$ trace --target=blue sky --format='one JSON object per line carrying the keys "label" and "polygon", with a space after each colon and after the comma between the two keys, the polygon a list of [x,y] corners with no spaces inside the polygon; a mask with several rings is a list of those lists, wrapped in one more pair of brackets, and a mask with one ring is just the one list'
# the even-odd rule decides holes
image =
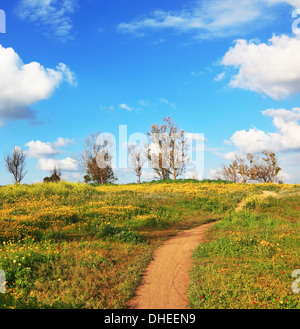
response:
{"label": "blue sky", "polygon": [[[10,152],[15,145],[19,145],[27,154],[27,174],[23,182],[32,183],[43,179],[55,163],[59,164],[65,178],[71,181],[83,180],[72,156],[81,151],[85,136],[96,131],[112,133],[118,141],[119,125],[127,125],[128,135],[148,132],[152,123],[162,123],[163,116],[171,116],[185,132],[205,134],[204,177],[210,179],[221,164],[231,160],[234,154],[245,152],[260,152],[265,149],[274,150],[279,156],[285,181],[292,183],[300,182],[300,109],[300,39],[297,20],[300,16],[300,0],[254,0],[248,1],[226,0],[194,1],[154,0],[21,0],[11,1],[3,0],[0,5],[6,16],[6,32],[0,34],[0,155]],[[0,185],[12,183],[12,178],[5,170],[3,158],[0,157]],[[136,181],[134,175],[126,170],[116,170],[120,182]],[[151,178],[151,174],[145,172],[143,179]]]}

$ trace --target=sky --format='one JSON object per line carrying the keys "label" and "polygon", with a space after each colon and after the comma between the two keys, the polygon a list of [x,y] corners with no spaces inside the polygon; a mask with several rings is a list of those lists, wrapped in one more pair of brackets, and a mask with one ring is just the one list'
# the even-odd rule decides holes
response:
{"label": "sky", "polygon": [[[249,152],[259,154],[264,150],[274,151],[278,155],[284,182],[300,184],[300,0],[159,0],[1,0],[0,8],[0,186],[13,183],[11,175],[6,172],[3,156],[12,151],[16,145],[23,149],[27,158],[27,174],[22,182],[28,184],[43,181],[55,164],[61,168],[64,180],[83,181],[83,175],[74,158],[82,150],[85,138],[92,132],[109,133],[116,138],[116,173],[120,183],[134,182],[136,178],[130,169],[120,165],[120,152],[126,151],[126,145],[135,142],[135,136],[148,133],[152,124],[161,124],[164,117],[170,116],[187,133],[203,137],[204,147],[194,148],[203,157],[199,172],[190,169],[184,177],[212,178],[222,164],[232,160],[235,155]],[[153,179],[153,171],[146,168],[143,173],[142,180]]]}

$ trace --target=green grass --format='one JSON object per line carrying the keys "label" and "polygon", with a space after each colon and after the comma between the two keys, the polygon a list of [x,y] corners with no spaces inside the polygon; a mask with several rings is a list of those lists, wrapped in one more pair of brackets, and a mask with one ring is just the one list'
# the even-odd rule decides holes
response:
{"label": "green grass", "polygon": [[196,226],[211,220],[215,216],[207,212],[202,214],[192,207],[184,209],[178,204],[179,196],[166,192],[148,193],[147,185],[141,193],[137,193],[132,186],[127,190],[120,190],[117,185],[111,190],[80,184],[71,184],[63,182],[58,184],[53,183],[43,184],[9,186],[0,188],[0,269],[4,270],[6,275],[6,294],[0,294],[0,308],[126,308],[140,282],[142,274],[150,260],[153,252],[165,239],[180,230]]}
{"label": "green grass", "polygon": [[[188,292],[191,308],[299,308],[299,296],[292,293],[292,271],[300,267],[299,256],[299,234],[300,200],[297,185],[285,190],[280,185],[263,185],[231,184],[219,181],[172,181],[143,184],[97,186],[62,182],[57,183],[10,186],[0,187],[0,269],[6,271],[6,294],[0,294],[0,308],[126,308],[140,282],[143,272],[151,259],[154,250],[168,238],[180,231],[218,220],[207,236],[207,241],[195,250],[191,285]],[[277,191],[279,197],[262,200],[253,197],[244,212],[233,213],[241,200],[262,193],[263,189]]]}
{"label": "green grass", "polygon": [[256,204],[253,210],[235,213],[227,216],[221,221],[216,224],[207,236],[207,242],[199,246],[194,252],[194,264],[191,275],[192,280],[189,289],[190,308],[215,308],[232,309],[266,308],[275,309],[279,308],[294,309],[300,309],[300,296],[292,292],[291,285],[295,279],[291,277],[293,271],[300,268],[300,198],[296,197],[278,198],[269,198]]}

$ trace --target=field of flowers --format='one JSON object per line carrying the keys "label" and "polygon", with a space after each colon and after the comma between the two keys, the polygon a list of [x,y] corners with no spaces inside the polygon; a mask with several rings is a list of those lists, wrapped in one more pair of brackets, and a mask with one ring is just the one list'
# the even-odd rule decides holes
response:
{"label": "field of flowers", "polygon": [[[227,234],[232,221],[234,210],[242,199],[250,198],[266,190],[273,190],[283,193],[292,187],[285,185],[262,185],[228,184],[220,182],[210,182],[180,181],[176,182],[95,186],[63,182],[0,187],[0,269],[6,273],[6,293],[0,295],[0,308],[126,308],[140,281],[142,273],[149,262],[153,251],[169,236],[176,234],[179,230],[191,228],[212,221],[221,220],[209,239],[219,241],[221,233]],[[277,214],[277,206],[264,208],[258,205],[248,210],[252,212],[274,211],[274,216],[291,223],[299,229],[297,218],[293,215],[293,221],[286,213]],[[193,292],[204,294],[198,279],[199,274],[197,269],[197,285],[194,280],[190,303],[194,307],[203,307],[203,298],[198,299]],[[294,232],[294,226],[281,232]],[[206,303],[215,307],[224,305]],[[235,232],[231,239],[239,237]],[[210,242],[206,246],[212,245],[216,242]],[[268,243],[274,243],[264,237]],[[256,216],[267,216],[260,213]],[[294,260],[293,267],[298,262]]]}

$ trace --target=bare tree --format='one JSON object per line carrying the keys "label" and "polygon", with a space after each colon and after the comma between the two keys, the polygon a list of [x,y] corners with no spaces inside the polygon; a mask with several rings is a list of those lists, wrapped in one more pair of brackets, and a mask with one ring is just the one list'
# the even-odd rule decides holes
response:
{"label": "bare tree", "polygon": [[222,179],[230,181],[236,183],[240,182],[240,179],[238,174],[237,165],[237,164],[234,160],[234,162],[227,166],[224,164],[222,164],[220,169],[216,172],[215,178],[218,179]]}
{"label": "bare tree", "polygon": [[26,162],[26,158],[23,150],[18,146],[14,146],[12,154],[9,154],[5,155],[4,159],[7,171],[13,175],[16,184],[22,183],[21,182],[27,173],[27,171],[25,171]]}
{"label": "bare tree", "polygon": [[255,163],[256,180],[266,183],[276,183],[280,181],[279,176],[278,176],[281,170],[281,169],[278,164],[278,159],[275,153],[274,152],[266,151],[266,150],[262,152],[264,156],[260,162]]}
{"label": "bare tree", "polygon": [[146,160],[144,153],[144,152],[141,147],[136,147],[130,150],[129,151],[129,164],[130,166],[134,171],[136,173],[138,185],[141,181],[142,170]]}
{"label": "bare tree", "polygon": [[238,171],[240,181],[243,183],[247,183],[249,181],[250,177],[250,171],[251,171],[249,163],[249,155],[251,154],[246,154],[246,156],[242,155],[237,155],[236,158],[237,171]]}
{"label": "bare tree", "polygon": [[240,182],[244,183],[251,182],[275,183],[280,182],[279,175],[281,169],[278,164],[278,159],[274,152],[266,151],[261,152],[265,156],[261,158],[259,155],[254,155],[250,153],[243,155],[236,155],[234,160],[228,165],[223,164],[220,170],[216,173],[216,178],[229,180],[236,183]]}
{"label": "bare tree", "polygon": [[104,136],[98,132],[89,135],[85,140],[84,148],[82,151],[75,159],[81,168],[86,174],[85,177],[85,181],[92,181],[103,184],[104,183],[113,183],[116,179],[112,167],[112,152],[113,142],[109,136]]}
{"label": "bare tree", "polygon": [[169,117],[165,117],[163,120],[166,124],[159,125],[157,124],[152,125],[148,134],[150,137],[151,144],[147,146],[147,155],[152,167],[160,179],[166,179],[172,176],[174,180],[180,175],[184,173],[188,159],[187,153],[188,145],[184,135],[184,131],[178,128],[175,123],[174,120]]}

